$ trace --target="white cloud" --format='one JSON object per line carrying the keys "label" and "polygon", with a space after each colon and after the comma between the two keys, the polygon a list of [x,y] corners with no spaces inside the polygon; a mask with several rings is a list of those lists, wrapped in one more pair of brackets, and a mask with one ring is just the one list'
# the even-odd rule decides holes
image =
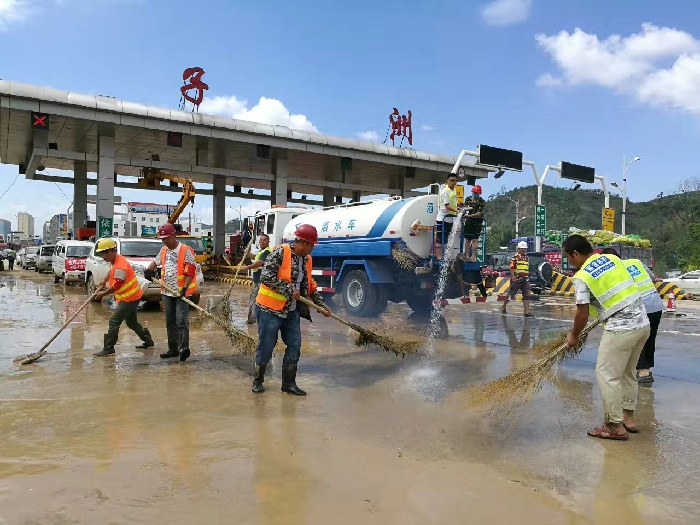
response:
{"label": "white cloud", "polygon": [[490,3],[483,6],[480,11],[482,17],[486,23],[492,26],[506,26],[521,23],[527,20],[530,14],[532,4],[532,0],[495,0]]}
{"label": "white cloud", "polygon": [[428,132],[433,131],[434,129],[432,126],[428,125],[421,125],[420,130]]}
{"label": "white cloud", "polygon": [[374,141],[378,140],[379,136],[377,132],[373,131],[363,131],[365,132],[358,133],[358,135],[362,140],[370,142],[370,141]]}
{"label": "white cloud", "polygon": [[613,35],[603,40],[578,28],[572,34],[564,31],[552,36],[539,34],[535,37],[539,47],[549,56],[557,67],[559,74],[545,73],[536,80],[537,85],[550,87],[566,85],[596,85],[631,96],[640,102],[652,105],[670,107],[700,114],[700,105],[697,100],[697,94],[700,89],[700,41],[687,32],[667,27],[658,27],[645,22],[641,32],[627,36]]}
{"label": "white cloud", "polygon": [[220,115],[242,120],[267,124],[284,126],[295,129],[315,132],[319,131],[304,114],[291,114],[281,101],[273,98],[261,97],[257,104],[249,109],[247,101],[239,99],[233,96],[218,96],[204,100],[199,109],[204,113]]}
{"label": "white cloud", "polygon": [[24,20],[29,15],[30,7],[28,3],[24,0],[0,0],[0,31],[5,30],[12,24]]}

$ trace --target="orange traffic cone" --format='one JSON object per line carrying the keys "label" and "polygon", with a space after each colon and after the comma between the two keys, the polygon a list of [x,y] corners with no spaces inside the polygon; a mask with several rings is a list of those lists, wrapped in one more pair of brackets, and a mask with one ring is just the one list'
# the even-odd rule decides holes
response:
{"label": "orange traffic cone", "polygon": [[667,306],[667,311],[671,311],[672,312],[676,310],[676,303],[675,296],[673,292],[672,292],[668,295]]}

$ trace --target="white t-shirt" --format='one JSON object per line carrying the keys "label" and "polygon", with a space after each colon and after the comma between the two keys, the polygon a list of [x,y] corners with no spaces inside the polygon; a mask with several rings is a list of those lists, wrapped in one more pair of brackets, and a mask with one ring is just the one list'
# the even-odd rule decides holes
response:
{"label": "white t-shirt", "polygon": [[443,205],[438,209],[438,213],[436,219],[438,221],[453,222],[454,218],[454,214],[445,208],[445,206],[450,204],[450,197],[452,193],[456,192],[456,190],[450,190],[447,185],[442,185],[439,196],[439,203]]}
{"label": "white t-shirt", "polygon": [[[164,281],[166,285],[174,290],[178,290],[177,276],[178,278],[178,258],[180,249],[184,249],[184,245],[179,242],[173,251],[169,249],[164,245],[158,255],[156,261],[157,265],[161,263],[164,250],[166,255],[165,267],[161,269],[161,277]],[[191,250],[187,250],[185,254],[185,262],[195,265],[196,261]],[[162,289],[162,294],[172,297],[176,297],[176,295]]]}
{"label": "white t-shirt", "polygon": [[[604,330],[613,331],[625,331],[637,329],[649,325],[649,321],[647,317],[645,308],[641,300],[637,300],[613,315],[606,320],[604,324]],[[590,304],[600,311],[601,306],[584,281],[578,278],[574,278],[576,305],[586,305]]]}

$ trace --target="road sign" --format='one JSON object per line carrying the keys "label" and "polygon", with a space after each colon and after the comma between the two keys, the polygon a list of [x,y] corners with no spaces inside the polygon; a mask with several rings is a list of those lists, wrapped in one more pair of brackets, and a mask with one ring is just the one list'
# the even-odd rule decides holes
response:
{"label": "road sign", "polygon": [[479,238],[479,242],[476,255],[476,262],[484,262],[485,260],[486,236],[486,232],[487,228],[486,223],[484,220],[481,234]]}
{"label": "road sign", "polygon": [[465,200],[465,195],[464,186],[458,184],[457,186],[456,184],[456,191],[457,199],[460,204],[463,204]]}
{"label": "road sign", "polygon": [[565,252],[564,251],[563,246],[564,242],[568,236],[566,233],[562,233],[561,238],[562,249],[561,252],[561,260],[562,258],[561,265],[562,271],[566,272],[569,271],[569,266],[568,259]]}
{"label": "road sign", "polygon": [[485,145],[479,145],[477,162],[479,165],[515,171],[522,171],[523,157],[522,152],[498,148]]}
{"label": "road sign", "polygon": [[595,168],[578,165],[566,162],[561,162],[560,169],[560,177],[571,180],[587,183],[595,183]]}
{"label": "road sign", "polygon": [[49,115],[45,113],[31,112],[31,126],[32,128],[48,130],[49,128],[50,119]]}
{"label": "road sign", "polygon": [[602,230],[610,232],[614,232],[615,214],[615,209],[611,208],[602,208]]}
{"label": "road sign", "polygon": [[536,208],[535,232],[535,236],[542,237],[546,236],[546,207],[543,205],[537,205]]}
{"label": "road sign", "polygon": [[112,237],[113,233],[113,218],[109,217],[98,217],[98,229],[97,233],[99,238]]}

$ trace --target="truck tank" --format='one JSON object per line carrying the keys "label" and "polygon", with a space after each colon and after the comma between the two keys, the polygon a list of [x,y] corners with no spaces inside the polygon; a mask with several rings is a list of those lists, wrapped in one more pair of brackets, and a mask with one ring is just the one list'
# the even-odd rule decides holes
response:
{"label": "truck tank", "polygon": [[[433,226],[437,215],[438,195],[426,195],[403,199],[395,197],[339,206],[327,209],[303,213],[289,223],[283,233],[283,242],[293,241],[296,228],[301,224],[311,224],[317,228],[320,244],[340,242],[374,241],[380,240],[403,241],[409,250],[422,259],[429,257],[432,245],[432,236],[430,231],[414,231],[411,226],[417,221],[426,226]],[[459,234],[455,239],[455,247],[459,248]]]}

